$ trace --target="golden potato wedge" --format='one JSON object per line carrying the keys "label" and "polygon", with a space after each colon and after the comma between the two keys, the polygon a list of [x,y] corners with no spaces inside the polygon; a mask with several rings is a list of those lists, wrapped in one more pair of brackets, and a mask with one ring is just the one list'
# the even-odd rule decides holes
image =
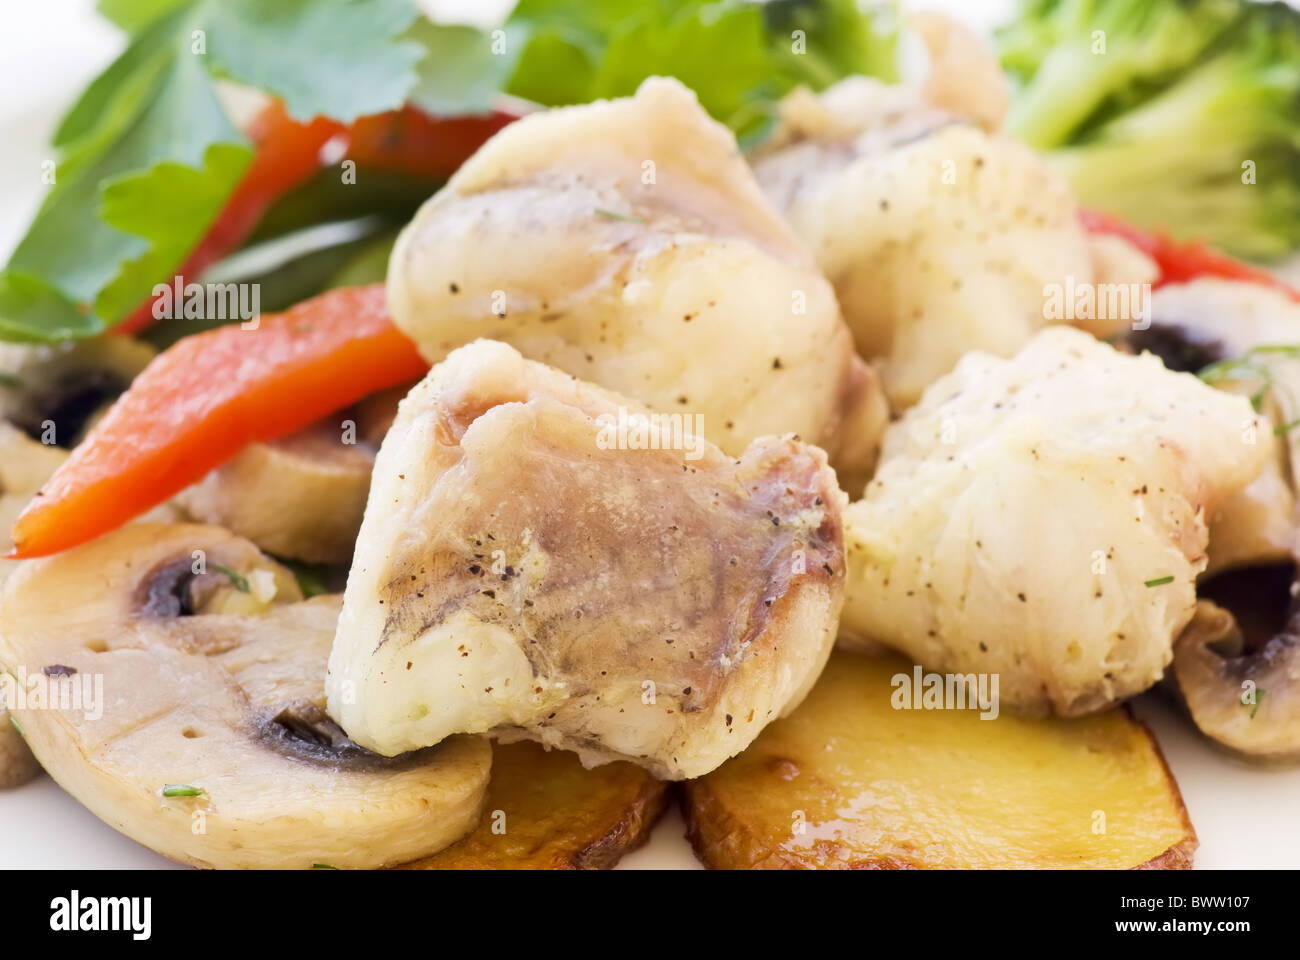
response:
{"label": "golden potato wedge", "polygon": [[713,868],[1188,868],[1197,842],[1176,785],[1148,731],[1121,709],[1074,720],[1031,720],[1004,713],[985,721],[976,710],[894,710],[892,676],[912,672],[912,665],[896,657],[876,659],[837,651],[808,699],[789,717],[770,725],[744,753],[686,786],[684,805],[689,836],[700,859]]}
{"label": "golden potato wedge", "polygon": [[436,855],[405,865],[401,869],[608,869],[626,853],[644,843],[666,805],[669,783],[657,781],[643,769],[624,761],[584,770],[575,753],[548,749],[528,740],[511,744],[495,744],[490,782],[483,820],[474,832]]}

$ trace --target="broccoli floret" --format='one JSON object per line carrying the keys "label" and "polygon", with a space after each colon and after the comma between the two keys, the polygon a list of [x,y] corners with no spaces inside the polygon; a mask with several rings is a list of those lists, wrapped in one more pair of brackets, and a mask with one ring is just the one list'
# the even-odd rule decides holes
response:
{"label": "broccoli floret", "polygon": [[[1062,77],[1039,83],[1053,62],[1082,62],[1070,52],[1046,51],[1024,88],[1019,112],[1013,112],[1012,132],[1038,132],[1038,144],[1053,147],[1048,159],[1068,180],[1084,205],[1116,213],[1144,227],[1161,230],[1180,238],[1203,238],[1236,255],[1259,260],[1278,259],[1300,246],[1300,13],[1283,3],[1234,3],[1232,21],[1223,27],[1218,6],[1186,2],[1086,3],[1068,2],[1051,6],[1165,9],[1171,23],[1186,25],[1197,13],[1216,25],[1203,31],[1210,41],[1178,66],[1174,55],[1162,58],[1159,83],[1152,68],[1141,79],[1131,71],[1123,87],[1115,86],[1097,99],[1099,81],[1080,74],[1074,79],[1084,94],[1061,87]],[[1030,65],[1033,52],[1026,26],[1007,35],[1021,38],[1010,61]],[[1072,122],[1048,120],[1048,86],[1056,87]],[[1121,44],[1127,52],[1151,43],[1149,37]],[[1190,31],[1165,27],[1154,33],[1179,32],[1190,45]],[[1086,116],[1081,111],[1081,99],[1096,101]],[[1109,49],[1116,49],[1116,36],[1108,34]],[[1053,133],[1044,143],[1041,135],[1045,129]]]}
{"label": "broccoli floret", "polygon": [[1191,64],[1239,16],[1238,0],[1027,0],[1017,22],[999,33],[1003,65],[1019,84],[1006,125],[1010,131],[1035,147],[1050,148],[1068,143],[1100,115],[1120,110]]}

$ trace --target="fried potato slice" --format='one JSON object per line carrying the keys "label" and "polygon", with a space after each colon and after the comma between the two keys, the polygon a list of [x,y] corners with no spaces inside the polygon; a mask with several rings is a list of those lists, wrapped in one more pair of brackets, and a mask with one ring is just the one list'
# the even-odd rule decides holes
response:
{"label": "fried potato slice", "polygon": [[809,698],[789,717],[770,725],[749,749],[710,774],[686,784],[685,810],[689,835],[699,857],[712,868],[866,868],[1188,868],[1197,842],[1176,784],[1149,732],[1121,709],[1076,720],[1031,720],[1005,713],[984,721],[977,710],[902,710],[891,704],[899,691],[890,680],[900,672],[912,676],[912,665],[898,658],[870,658],[837,651]]}
{"label": "fried potato slice", "polygon": [[666,805],[669,786],[636,765],[621,761],[586,770],[573,752],[546,749],[538,743],[523,741],[495,746],[484,817],[475,832],[436,855],[405,865],[401,869],[609,869],[626,853],[642,845]]}

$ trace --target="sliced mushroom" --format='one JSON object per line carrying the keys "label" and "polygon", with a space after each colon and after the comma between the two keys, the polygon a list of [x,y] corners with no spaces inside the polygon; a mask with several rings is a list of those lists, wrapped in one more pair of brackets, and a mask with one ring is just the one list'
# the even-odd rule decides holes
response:
{"label": "sliced mushroom", "polygon": [[356,426],[348,434],[340,416],[315,423],[294,434],[271,441],[251,444],[232,460],[212,471],[201,481],[177,495],[176,502],[196,521],[223,526],[278,556],[314,563],[344,563],[350,558],[363,515],[376,448],[359,438]]}
{"label": "sliced mushroom", "polygon": [[154,350],[146,344],[124,337],[105,337],[69,342],[53,346],[35,346],[0,343],[0,419],[11,421],[31,437],[68,448],[73,447],[97,415],[123,391],[154,356]]}
{"label": "sliced mushroom", "polygon": [[[11,546],[9,532],[15,520],[31,499],[67,456],[66,451],[58,446],[37,442],[13,424],[0,420],[0,548],[6,553]],[[0,788],[18,786],[35,776],[40,768],[23,741],[16,725],[11,721],[0,696]],[[143,519],[162,521],[173,519],[175,512],[171,505],[165,504],[151,511]],[[0,587],[18,566],[18,562],[0,559]]]}
{"label": "sliced mushroom", "polygon": [[843,592],[842,495],[821,451],[790,437],[758,439],[736,460],[701,438],[678,435],[654,421],[628,421],[644,411],[634,402],[529,360],[503,343],[482,340],[454,352],[405,398],[380,453],[329,665],[329,709],[355,741],[386,754],[436,743],[453,733],[494,731],[504,739],[528,738],[578,752],[586,764],[628,759],[669,780],[699,775],[743,749],[767,723],[796,706],[816,678],[833,642]]}
{"label": "sliced mushroom", "polygon": [[474,738],[454,738],[432,750],[390,759],[375,756],[350,742],[322,710],[324,669],[339,607],[338,596],[302,601],[292,576],[246,541],[216,527],[135,524],[67,553],[21,565],[0,596],[0,659],[32,688],[59,682],[84,691],[80,704],[65,701],[56,709],[30,701],[16,712],[36,757],[59,783],[107,823],[174,860],[210,867],[371,867],[405,862],[436,852],[470,831],[478,821],[490,765],[490,746]]}
{"label": "sliced mushroom", "polygon": [[[66,452],[60,448],[39,443],[11,424],[0,420],[0,545],[5,553],[12,545],[8,535],[11,526],[33,495],[66,457]],[[6,698],[0,695],[0,789],[16,787],[30,780],[39,773],[40,767],[26,745],[16,723],[12,721],[5,706]],[[17,566],[17,562],[0,559],[0,587]]]}
{"label": "sliced mushroom", "polygon": [[1233,612],[1205,599],[1198,604],[1195,616],[1180,638],[1175,649],[1172,673],[1178,691],[1198,729],[1216,741],[1241,753],[1262,758],[1292,759],[1300,757],[1300,606],[1293,606],[1282,629],[1260,645],[1250,648]]}

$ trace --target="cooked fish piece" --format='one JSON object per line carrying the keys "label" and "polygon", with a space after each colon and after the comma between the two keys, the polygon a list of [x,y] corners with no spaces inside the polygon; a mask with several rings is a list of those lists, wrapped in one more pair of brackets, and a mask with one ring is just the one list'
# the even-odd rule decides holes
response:
{"label": "cooked fish piece", "polygon": [[248,542],[214,526],[131,524],[74,550],[21,564],[0,594],[0,659],[24,681],[30,697],[26,709],[15,709],[33,751],[54,780],[108,824],[168,857],[197,866],[227,868],[371,867],[398,864],[429,855],[470,833],[479,820],[491,762],[490,745],[477,738],[455,738],[428,752],[392,759],[374,756],[349,741],[322,710],[324,670],[341,600],[335,595],[304,601],[291,574]]}
{"label": "cooked fish piece", "polygon": [[439,742],[454,733],[491,732],[504,740],[527,738],[577,752],[587,764],[625,758],[668,780],[699,775],[743,749],[769,721],[793,708],[810,687],[830,651],[842,602],[843,546],[840,513],[844,499],[821,451],[792,437],[759,439],[735,460],[700,438],[682,438],[631,401],[530,360],[505,344],[481,340],[454,353],[406,397],[380,451],[329,666],[329,711],[356,742],[390,755]]}
{"label": "cooked fish piece", "polygon": [[1202,579],[1225,571],[1249,566],[1291,562],[1296,532],[1296,495],[1292,471],[1293,447],[1300,436],[1295,429],[1285,429],[1300,412],[1300,305],[1281,292],[1259,284],[1201,278],[1188,283],[1163,286],[1152,295],[1149,326],[1128,332],[1125,340],[1131,349],[1154,351],[1170,369],[1202,372],[1217,388],[1255,398],[1270,424],[1255,440],[1268,452],[1268,467],[1247,486],[1230,496],[1210,516],[1209,563]]}
{"label": "cooked fish piece", "polygon": [[1051,317],[1045,289],[1049,284],[1087,285],[1093,281],[1093,259],[1068,188],[1031,149],[1007,137],[985,132],[926,102],[919,90],[851,76],[817,96],[801,89],[781,104],[778,128],[770,143],[751,158],[760,185],[808,245],[833,286],[860,353],[876,365],[895,411],[917,402],[925,388],[973,349],[1010,357],[1046,323],[1072,319],[1073,309]]}
{"label": "cooked fish piece", "polygon": [[708,439],[737,456],[758,436],[791,432],[828,450],[848,489],[860,489],[872,465],[887,413],[875,376],[856,356],[832,290],[808,252],[758,189],[728,130],[708,117],[690,91],[674,80],[652,77],[634,97],[534,114],[505,128],[471,158],[403,231],[390,260],[387,297],[395,320],[431,362],[440,362],[450,350],[481,337],[509,342],[527,356],[639,400],[660,411],[699,414]]}
{"label": "cooked fish piece", "polygon": [[1254,441],[1263,425],[1245,398],[1214,390],[1191,375],[1170,372],[1154,355],[1128,356],[1068,326],[1042,330],[1012,361],[973,353],[942,379],[887,434],[881,467],[862,500],[845,511],[850,567],[843,631],[902,650],[931,671],[998,673],[1003,706],[1027,713],[1085,714],[1148,688],[1161,678],[1176,638],[1195,610],[1197,575],[1206,568],[1207,517],[1265,468],[1268,448]]}

